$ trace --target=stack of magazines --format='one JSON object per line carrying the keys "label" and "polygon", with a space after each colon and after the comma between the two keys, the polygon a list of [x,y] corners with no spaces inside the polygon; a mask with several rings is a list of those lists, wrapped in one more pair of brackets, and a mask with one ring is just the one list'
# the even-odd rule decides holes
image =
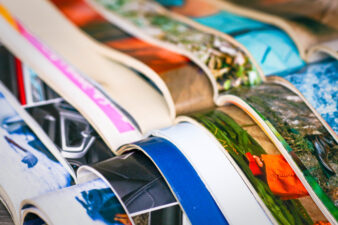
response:
{"label": "stack of magazines", "polygon": [[279,224],[284,225],[338,225],[338,0],[297,1],[279,0],[14,0],[0,0],[0,224],[7,225],[207,225]]}

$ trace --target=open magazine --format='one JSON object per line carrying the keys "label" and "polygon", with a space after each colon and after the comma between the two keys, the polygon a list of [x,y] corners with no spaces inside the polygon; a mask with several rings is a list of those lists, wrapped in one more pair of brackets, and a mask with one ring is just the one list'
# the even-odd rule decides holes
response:
{"label": "open magazine", "polygon": [[[334,59],[328,59],[321,62],[306,64],[307,58],[301,50],[297,48],[298,42],[304,43],[304,38],[300,37],[296,38],[288,32],[281,29],[271,20],[266,21],[259,18],[266,18],[263,16],[259,16],[257,20],[250,19],[251,13],[246,8],[234,7],[230,4],[217,1],[203,1],[188,1],[161,1],[166,7],[170,7],[171,10],[188,17],[201,25],[215,29],[231,36],[246,47],[260,66],[266,76],[277,75],[291,82],[321,115],[337,133],[337,126],[335,120],[334,113],[337,109],[337,100],[333,97],[336,90],[337,82],[337,59],[336,53],[337,39],[338,32],[333,29],[327,37],[332,45],[321,50],[331,52]],[[311,16],[318,17],[318,13],[313,15],[305,13],[304,18],[300,19],[301,15],[294,14],[288,15],[299,23],[308,21]],[[286,5],[289,10],[293,5],[298,3],[299,7],[309,9],[309,5],[304,1],[298,1],[295,3],[280,3]],[[335,7],[332,7],[326,12],[328,15],[323,14],[322,20],[325,22],[325,18],[335,18],[334,13]],[[324,58],[328,58],[328,55],[323,55],[317,47],[310,48],[307,52],[317,53]],[[319,11],[323,11],[323,9],[334,3],[329,1],[322,4],[323,8],[317,9]],[[319,29],[318,26],[311,24],[311,29]],[[279,8],[276,4],[272,2],[270,7]],[[202,5],[201,9],[196,10],[196,5]],[[291,33],[299,30],[291,29]],[[322,33],[312,33],[312,36]],[[315,85],[320,82],[322,85]],[[256,0],[256,5],[260,2]],[[276,19],[282,20],[278,16]]]}
{"label": "open magazine", "polygon": [[[272,74],[263,72],[257,62],[267,59],[269,66],[279,64],[272,60],[273,54],[266,56],[266,52],[261,53],[262,60],[255,60],[247,50],[239,43],[225,35],[200,26],[192,21],[180,17],[162,8],[153,2],[131,1],[124,6],[115,5],[114,1],[107,1],[101,5],[96,1],[76,1],[68,2],[63,6],[61,1],[54,1],[55,5],[76,25],[88,35],[95,39],[100,46],[96,48],[107,56],[139,71],[152,80],[161,89],[162,93],[175,110],[177,114],[187,113],[209,107],[212,102],[210,95],[215,100],[221,95],[226,93],[229,89],[243,85],[248,86],[256,85],[265,80],[270,80],[269,76],[263,75],[277,75],[287,79],[280,79],[280,82],[291,88],[297,87],[301,93],[322,116],[333,129],[337,130],[334,113],[337,109],[335,99],[330,98],[335,90],[334,73],[331,77],[327,77],[328,70],[337,71],[337,60],[330,60],[306,66],[304,62],[300,59],[296,50],[295,56],[290,58],[291,49],[279,57],[289,59],[293,62],[299,58],[300,64],[286,65],[282,68],[274,69]],[[77,7],[86,8],[82,13],[86,13],[86,21],[78,21],[75,16]],[[314,79],[322,81],[324,86],[318,87],[309,94],[308,89]],[[198,68],[203,76],[196,76]],[[300,81],[297,77],[304,77],[306,73],[306,79]],[[102,12],[103,17],[97,13],[94,9]],[[201,79],[209,79],[209,85]],[[154,76],[155,71],[162,79],[162,83],[158,76]],[[179,85],[177,81],[174,76],[179,76]],[[252,53],[257,50],[248,48]],[[165,67],[157,62],[163,62]],[[177,37],[178,31],[182,33]],[[129,60],[124,57],[131,56]],[[144,64],[137,63],[135,59]],[[279,49],[285,47],[279,45]],[[186,76],[181,76],[182,72]],[[192,81],[195,85],[190,85]],[[330,91],[330,95],[325,94]],[[140,21],[136,20],[141,17]]]}
{"label": "open magazine", "polygon": [[[59,47],[36,21],[30,23],[30,30],[7,13],[2,13],[0,26],[8,32],[1,35],[1,41],[18,57],[36,69],[40,78],[64,99],[45,107],[45,103],[26,108],[31,114],[36,108],[37,122],[42,111],[48,115],[40,124],[51,139],[53,122],[47,121],[52,115],[49,108],[57,108],[57,117],[61,116],[60,109],[83,114],[82,121],[88,121],[83,131],[97,133],[105,149],[105,144],[117,156],[88,166],[91,162],[82,163],[79,168],[77,185],[41,197],[37,194],[22,198],[22,208],[16,220],[28,224],[32,221],[42,220],[41,224],[64,224],[77,216],[90,225],[92,221],[119,221],[123,224],[152,224],[151,218],[161,218],[154,212],[159,209],[168,210],[176,221],[168,224],[204,224],[208,223],[225,224],[255,223],[260,224],[313,224],[320,222],[336,223],[337,213],[335,194],[337,135],[293,86],[278,76],[266,78],[251,56],[240,44],[224,35],[199,30],[194,24],[186,21],[153,3],[133,1],[99,5],[93,2],[92,6],[82,1],[53,1],[76,25],[95,39],[83,38],[83,43],[90,43],[91,55],[101,54],[136,71],[135,77],[142,77],[168,102],[168,121],[175,119],[167,129],[145,129],[141,124],[151,123],[148,118],[137,118],[121,104],[117,105],[108,86],[102,87],[105,82],[105,77],[86,76],[69,66],[67,62],[56,55],[44,42],[63,53],[65,46]],[[117,170],[132,171],[133,163],[118,163],[137,156],[152,165],[149,174],[162,180],[162,193],[154,196],[169,196],[165,202],[148,204],[143,200],[138,207],[130,203],[130,193],[120,189],[123,185],[123,177]],[[85,198],[90,195],[93,188],[95,195],[117,205],[115,217],[106,217],[101,213],[108,209],[95,205]],[[51,12],[61,23],[70,25],[52,5],[35,0],[30,2]],[[108,113],[96,102],[88,89],[99,94],[114,112]],[[91,151],[84,151],[84,155],[70,153],[59,147],[70,164],[72,158],[80,158]],[[75,13],[79,6],[88,16],[86,21],[78,21]],[[28,15],[21,12],[10,1],[7,6],[23,18]],[[66,208],[57,199],[65,198],[77,206]],[[143,16],[141,22],[134,17],[135,9]],[[83,143],[92,143],[88,137],[81,132]],[[90,110],[85,110],[89,105],[103,116],[97,116]],[[191,36],[179,37],[177,31],[186,32]],[[43,42],[34,36],[34,32],[41,34]],[[142,180],[146,180],[146,171],[140,175]],[[29,59],[30,53],[41,60]],[[143,189],[136,188],[132,191],[143,193]],[[102,120],[111,115],[115,115],[109,120]],[[104,15],[97,14],[93,6]],[[52,206],[59,209],[58,216]],[[84,35],[75,29],[74,34]],[[98,61],[105,60],[102,56],[98,56]],[[68,60],[72,62],[74,57],[68,56]],[[89,211],[99,209],[100,213]],[[168,23],[170,27],[160,27]],[[47,123],[47,129],[41,123]],[[167,212],[159,214],[165,217]]]}

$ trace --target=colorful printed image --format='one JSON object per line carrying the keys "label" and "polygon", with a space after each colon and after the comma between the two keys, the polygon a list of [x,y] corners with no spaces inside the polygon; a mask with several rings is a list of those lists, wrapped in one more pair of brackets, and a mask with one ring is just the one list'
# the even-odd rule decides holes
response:
{"label": "colorful printed image", "polygon": [[331,61],[323,62],[321,63],[311,64],[304,68],[298,71],[289,74],[285,73],[279,75],[287,80],[293,84],[302,94],[307,100],[326,121],[332,128],[338,134],[338,69],[338,61],[333,60]]}
{"label": "colorful printed image", "polygon": [[[162,214],[154,213],[158,216],[149,218],[149,223],[153,224],[158,220],[181,221],[180,210],[177,202],[161,175],[151,161],[141,152],[137,151],[118,156],[100,163],[94,164],[93,167],[103,175],[109,182],[128,210],[128,212],[132,217],[145,214],[149,215],[160,208],[169,210],[163,210]],[[172,210],[177,208],[177,212]],[[175,219],[170,217],[175,216]]]}
{"label": "colorful printed image", "polygon": [[[15,208],[19,211],[19,206],[21,201],[27,198],[36,196],[50,191],[54,191],[69,186],[73,180],[70,175],[61,163],[57,161],[55,157],[46,148],[12,107],[1,92],[0,94],[0,103],[1,107],[0,112],[0,157],[1,161],[0,166],[0,171],[1,187],[6,191],[13,203]],[[8,174],[15,174],[15,176],[8,176]]]}
{"label": "colorful printed image", "polygon": [[[261,79],[256,70],[246,55],[238,49],[221,38],[211,35],[203,33],[187,25],[177,21],[161,13],[157,12],[156,5],[150,2],[140,1],[113,1],[100,2],[108,9],[134,24],[143,30],[147,35],[167,43],[172,44],[191,53],[210,69],[210,71],[218,82],[220,91],[235,87],[241,84],[252,85],[260,83]],[[74,14],[68,18],[78,21],[75,13],[70,11],[75,9],[75,5],[79,6],[79,3],[83,8],[82,0],[77,0],[72,9],[70,7],[66,8],[69,4],[64,3],[60,0],[52,0],[66,15]],[[91,12],[91,18],[94,18],[92,10]],[[91,9],[87,7],[85,13]],[[98,19],[98,14],[94,17]],[[83,24],[82,21],[77,24]]]}
{"label": "colorful printed image", "polygon": [[254,85],[260,82],[260,78],[258,73],[249,59],[243,52],[231,44],[226,40],[220,37],[202,32],[196,29],[176,20],[161,12],[157,9],[155,4],[150,1],[142,1],[136,0],[120,2],[114,0],[110,1],[101,1],[96,1],[101,4],[109,10],[128,20],[143,30],[149,35],[157,39],[177,46],[191,53],[203,63],[208,66],[210,71],[218,82],[220,91],[235,87],[241,84],[248,85]]}
{"label": "colorful printed image", "polygon": [[41,214],[47,217],[45,218],[51,222],[47,224],[75,224],[74,221],[78,221],[77,223],[85,224],[106,225],[130,225],[132,224],[116,196],[105,182],[100,179],[96,179],[83,183],[77,184],[67,188],[35,198],[30,205],[25,205],[25,210],[30,210],[28,214],[24,217],[24,225],[42,225],[46,224],[40,217]]}
{"label": "colorful printed image", "polygon": [[[22,63],[19,59],[13,56],[10,51],[8,51],[6,47],[2,46],[0,42],[0,80],[21,103],[22,104],[31,104],[34,102],[38,102],[55,98],[59,97],[55,92],[44,84],[35,72],[30,68],[26,65]],[[17,81],[20,80],[20,82]]]}
{"label": "colorful printed image", "polygon": [[[175,12],[189,17],[197,22],[232,36],[239,42],[244,45],[253,56],[259,64],[265,75],[273,74],[297,67],[303,66],[305,63],[300,57],[297,49],[290,37],[283,31],[273,26],[228,12],[223,10],[220,10],[205,0],[200,1],[192,0],[184,0],[181,5],[178,5],[176,1],[166,1],[165,6],[177,6],[170,9]],[[203,5],[203,7],[196,8],[196,5]],[[163,1],[157,0],[161,3]]]}
{"label": "colorful printed image", "polygon": [[168,88],[175,104],[177,114],[189,112],[195,110],[199,110],[203,107],[208,107],[212,106],[212,99],[213,91],[209,80],[202,70],[195,64],[185,57],[168,50],[150,44],[128,34],[102,17],[83,0],[73,0],[69,1],[59,0],[51,0],[67,17],[70,20],[86,33],[97,41],[139,60],[148,66],[154,71],[158,73]]}
{"label": "colorful printed image", "polygon": [[[274,27],[252,20],[222,11],[217,14],[201,18],[196,18],[195,20],[200,23],[214,28],[232,36],[239,42],[244,45],[260,65],[265,75],[271,75],[285,70],[303,66],[305,63],[301,58],[295,45],[286,33]],[[232,26],[228,26],[228,24],[235,24]],[[256,23],[260,26],[255,26],[254,23]],[[238,28],[234,26],[239,25]]]}
{"label": "colorful printed image", "polygon": [[68,103],[61,99],[57,101],[51,102],[45,102],[25,108],[41,127],[53,142],[58,146],[60,151],[67,154],[66,158],[75,171],[82,165],[86,165],[105,160],[114,156],[113,152],[108,147],[89,123],[77,110]]}
{"label": "colorful printed image", "polygon": [[[192,117],[198,121],[208,129],[218,140],[239,166],[266,206],[279,224],[315,224],[315,222],[326,220],[325,218],[310,199],[306,190],[292,169],[274,146],[270,142],[261,130],[253,127],[257,126],[252,121],[243,119],[243,112],[239,112],[238,117],[242,124],[241,126],[223,111],[230,111],[225,109],[219,108],[220,109],[205,112],[192,114]],[[249,133],[255,136],[257,140],[252,137]],[[257,141],[263,144],[264,149]]]}
{"label": "colorful printed image", "polygon": [[37,73],[27,66],[28,65],[22,64],[23,70],[24,79],[25,83],[26,99],[27,104],[44,101],[46,100],[55,99],[59,97],[60,96],[56,93],[43,82],[39,77]]}
{"label": "colorful printed image", "polygon": [[338,201],[337,196],[338,178],[337,174],[338,170],[338,152],[337,150],[338,146],[336,142],[312,112],[298,96],[286,88],[276,84],[263,84],[253,88],[241,88],[230,93],[241,96],[245,101],[255,108],[263,118],[267,120],[267,124],[272,126],[271,128],[292,157],[317,195],[333,216],[337,219],[338,213],[337,205]]}
{"label": "colorful printed image", "polygon": [[121,205],[119,201],[109,187],[104,188],[87,190],[82,191],[78,196],[74,198],[86,209],[87,215],[95,221],[100,221],[105,224],[112,225],[132,225],[128,217]]}
{"label": "colorful printed image", "polygon": [[105,21],[93,23],[93,21],[91,21],[85,25],[81,27],[85,32],[89,34],[97,40],[113,48],[118,50],[139,60],[146,64],[160,75],[171,70],[178,70],[183,67],[189,64],[190,60],[183,56],[159,47],[152,45],[137,38],[133,37],[116,26]]}

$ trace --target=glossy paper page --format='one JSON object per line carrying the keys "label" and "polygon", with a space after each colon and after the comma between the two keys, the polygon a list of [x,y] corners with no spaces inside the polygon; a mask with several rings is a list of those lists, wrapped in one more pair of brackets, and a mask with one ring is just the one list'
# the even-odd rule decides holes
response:
{"label": "glossy paper page", "polygon": [[[97,52],[98,44],[94,44],[90,39],[70,23],[50,2],[43,0],[29,0],[23,2],[19,0],[4,0],[3,2],[8,8],[22,23],[39,41],[45,45],[61,58],[74,68],[80,74],[88,77],[101,86],[107,96],[122,106],[137,122],[143,133],[150,129],[169,125],[174,117],[173,112],[173,104],[166,103],[166,99],[134,71],[122,65],[104,57]],[[61,79],[60,72],[56,72],[57,68],[50,64],[46,58],[36,51],[39,51],[32,46],[30,46],[22,37],[18,37],[8,30],[7,32],[1,32],[1,36],[8,47],[9,45],[14,54],[39,73],[50,86],[56,89],[67,89],[59,92],[63,97],[85,115],[87,110],[79,110],[81,108],[80,101],[71,102],[70,98],[75,97],[74,93],[77,88],[73,90],[65,85],[59,85],[69,82],[63,81],[51,81],[48,79]],[[105,118],[105,116],[96,116],[93,120],[97,122]],[[113,134],[108,132],[101,133],[102,137]],[[102,126],[109,126],[110,122],[104,122]],[[73,93],[69,95],[65,94],[71,89]],[[146,104],[149,107],[138,107]],[[149,117],[150,112],[155,116]],[[114,138],[108,138],[113,142]]]}
{"label": "glossy paper page", "polygon": [[[156,167],[149,158],[139,151],[124,154],[92,165],[91,168],[95,170],[107,180],[121,201],[130,216],[136,225],[159,224],[165,224],[182,225],[182,212],[178,203],[162,176],[158,171]],[[78,173],[80,182],[82,182],[86,174],[83,171],[87,172],[85,168],[81,168]]]}
{"label": "glossy paper page", "polygon": [[310,64],[303,68],[295,71],[291,73],[283,73],[278,75],[287,80],[296,87],[299,91],[306,99],[324,119],[331,127],[338,134],[338,123],[337,119],[338,103],[338,98],[337,94],[338,90],[338,60],[329,60],[320,63]]}
{"label": "glossy paper page", "polygon": [[261,129],[245,112],[234,106],[224,106],[211,111],[207,111],[203,113],[196,113],[191,115],[194,119],[198,121],[212,133],[222,145],[224,149],[228,152],[240,170],[242,174],[253,187],[258,196],[262,201],[267,209],[279,224],[312,224],[319,221],[326,221],[326,219],[308,195],[306,190],[298,179],[296,175],[278,150]]}
{"label": "glossy paper page", "polygon": [[116,196],[105,182],[99,179],[96,179],[85,183],[72,186],[59,191],[54,192],[47,195],[43,195],[33,199],[26,200],[24,209],[23,210],[23,225],[41,225],[45,224],[56,225],[72,224],[93,225],[131,225],[129,218]]}
{"label": "glossy paper page", "polygon": [[225,11],[216,4],[211,3],[204,0],[200,0],[199,4],[203,10],[196,10],[197,5],[195,1],[191,0],[179,1],[164,1],[158,1],[171,10],[187,17],[209,27],[228,34],[235,38],[247,48],[259,64],[266,76],[277,74],[291,82],[304,96],[312,106],[316,109],[332,128],[337,133],[337,125],[335,121],[334,112],[337,111],[336,102],[334,93],[336,90],[336,80],[337,69],[334,60],[327,62],[311,64],[307,66],[305,62],[301,59],[300,55],[292,39],[282,30],[274,26],[255,20]]}
{"label": "glossy paper page", "polygon": [[[66,17],[88,35],[100,43],[106,46],[117,50],[142,62],[152,70],[159,75],[166,85],[173,99],[177,113],[183,113],[203,108],[212,106],[213,92],[210,82],[204,72],[194,63],[186,57],[166,49],[142,40],[126,32],[114,24],[111,23],[94,10],[95,9],[83,0],[61,1],[63,0],[54,0],[52,1]],[[133,68],[136,65],[131,65],[127,62],[122,62]]]}
{"label": "glossy paper page", "polygon": [[[73,179],[70,173],[71,169],[61,156],[55,146],[54,147],[50,141],[48,146],[57,152],[51,152],[40,140],[30,127],[34,126],[35,133],[38,130],[33,120],[26,114],[23,120],[23,109],[18,109],[19,105],[9,96],[10,94],[0,84],[1,117],[0,121],[1,125],[0,131],[1,135],[1,152],[0,150],[1,158],[0,168],[1,186],[0,184],[1,197],[5,202],[11,212],[14,221],[18,223],[21,201],[27,198],[33,197],[69,186],[72,183]],[[43,136],[43,132],[37,135]]]}
{"label": "glossy paper page", "polygon": [[152,160],[172,191],[176,199],[179,201],[182,208],[192,224],[200,225],[209,223],[214,224],[229,224],[227,220],[216,203],[214,199],[199,176],[185,156],[180,151],[173,143],[163,138],[151,136],[133,144],[124,146],[120,150],[122,151],[135,149],[143,152]]}
{"label": "glossy paper page", "polygon": [[[224,154],[224,149],[212,135],[204,128],[189,118],[181,116],[180,121],[190,121],[188,122],[181,122],[173,126],[152,132],[153,136],[165,138],[175,144],[181,152],[191,164],[198,174],[213,197],[218,206],[229,223],[233,225],[250,224],[270,225],[276,223],[274,219],[265,207],[263,203],[256,198],[258,194],[254,194],[253,189],[233,165],[229,155]],[[242,216],[244,213],[245,217]]]}
{"label": "glossy paper page", "polygon": [[278,84],[268,83],[252,88],[242,88],[232,92],[232,94],[238,95],[253,107],[266,122],[270,128],[283,145],[294,162],[302,173],[306,180],[322,203],[331,214],[331,215],[337,219],[337,197],[335,194],[337,178],[337,142],[329,133],[322,124],[302,100],[301,98],[286,88]]}
{"label": "glossy paper page", "polygon": [[247,48],[262,69],[265,75],[268,75],[299,67],[304,64],[292,39],[282,30],[274,26],[265,23],[232,13],[221,8],[211,2],[204,0],[185,0],[178,4],[174,1],[167,1],[164,3],[160,0],[157,0],[172,11],[190,18],[199,23],[227,34],[231,36]]}
{"label": "glossy paper page", "polygon": [[[43,71],[42,67],[45,69],[40,75],[43,80],[73,105],[92,122],[92,126],[96,128],[109,147],[113,149],[128,141],[137,140],[141,136],[139,131],[130,119],[125,115],[121,111],[114,101],[105,93],[99,85],[89,78],[79,72],[71,65],[65,61],[51,49],[39,40],[23,26],[20,22],[13,18],[5,8],[1,7],[0,12],[2,17],[1,24],[6,33],[12,34],[12,38],[6,42],[12,49],[14,40],[26,50],[26,55],[30,49],[32,54],[36,54],[34,58],[42,61],[38,70]],[[27,42],[24,41],[20,38],[24,38]],[[105,129],[110,131],[104,132]],[[121,136],[118,138],[114,137]],[[119,141],[119,143],[114,142]]]}

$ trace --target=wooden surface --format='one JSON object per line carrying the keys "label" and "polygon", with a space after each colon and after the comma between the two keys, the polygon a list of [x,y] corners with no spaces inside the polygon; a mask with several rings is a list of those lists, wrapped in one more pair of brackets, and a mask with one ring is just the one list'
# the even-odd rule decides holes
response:
{"label": "wooden surface", "polygon": [[13,223],[11,218],[8,212],[2,203],[0,201],[0,225],[14,225],[14,223]]}

